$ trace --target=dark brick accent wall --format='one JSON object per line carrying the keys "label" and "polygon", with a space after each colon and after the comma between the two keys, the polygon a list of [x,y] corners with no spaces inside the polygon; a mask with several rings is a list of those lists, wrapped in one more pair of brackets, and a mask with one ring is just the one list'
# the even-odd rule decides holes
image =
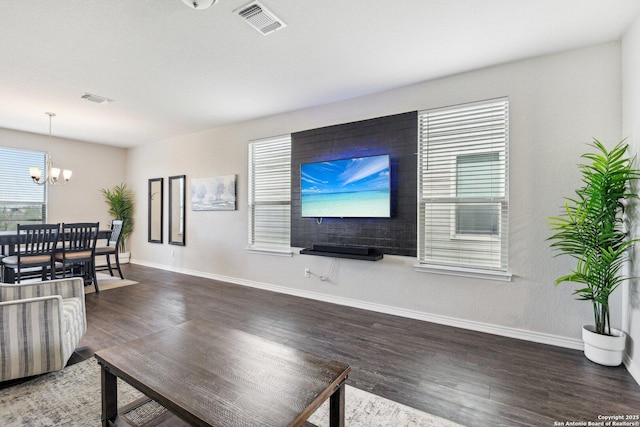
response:
{"label": "dark brick accent wall", "polygon": [[[379,249],[386,254],[416,256],[416,234],[417,208],[416,204],[417,154],[417,111],[305,131],[292,134],[292,153],[291,176],[292,181],[291,220],[291,246],[296,247],[309,247],[315,243],[371,246]],[[391,161],[391,218],[323,218],[320,224],[313,218],[302,218],[301,213],[300,184],[300,164],[383,154],[389,154]]]}

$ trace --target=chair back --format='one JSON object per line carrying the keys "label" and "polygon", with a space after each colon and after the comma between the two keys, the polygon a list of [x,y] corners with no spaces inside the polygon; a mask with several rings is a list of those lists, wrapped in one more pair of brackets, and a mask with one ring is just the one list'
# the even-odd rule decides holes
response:
{"label": "chair back", "polygon": [[19,242],[17,249],[18,263],[20,263],[20,258],[45,255],[51,255],[55,249],[59,238],[60,224],[31,224],[25,225],[17,224],[18,243]]}
{"label": "chair back", "polygon": [[119,245],[124,225],[124,220],[112,220],[111,225],[111,234],[109,238],[107,246],[114,246],[117,250]]}
{"label": "chair back", "polygon": [[72,223],[62,224],[62,232],[64,244],[62,251],[67,256],[74,253],[90,252],[89,256],[92,256],[95,249],[99,226],[99,222],[94,223]]}

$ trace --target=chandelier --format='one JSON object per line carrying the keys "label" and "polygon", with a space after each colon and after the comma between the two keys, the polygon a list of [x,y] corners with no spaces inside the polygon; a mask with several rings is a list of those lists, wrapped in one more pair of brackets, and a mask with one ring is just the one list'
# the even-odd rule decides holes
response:
{"label": "chandelier", "polygon": [[[62,171],[64,182],[59,180],[61,170],[58,168],[54,168],[51,157],[47,152],[46,161],[46,166],[45,177],[41,181],[42,175],[42,170],[38,167],[30,167],[30,174],[33,182],[39,185],[43,185],[47,183],[51,185],[65,185],[70,179],[72,175],[72,171],[66,169]],[[49,116],[49,145],[52,137],[51,127],[52,117],[56,117],[55,113],[49,112],[44,113]]]}

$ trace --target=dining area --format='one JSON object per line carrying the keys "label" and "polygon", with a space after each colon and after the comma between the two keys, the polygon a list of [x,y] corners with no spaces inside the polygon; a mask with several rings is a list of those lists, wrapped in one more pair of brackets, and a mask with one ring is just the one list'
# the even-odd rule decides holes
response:
{"label": "dining area", "polygon": [[93,285],[95,292],[99,292],[99,284],[97,278],[97,271],[108,270],[110,275],[114,277],[114,270],[124,279],[120,265],[118,250],[125,220],[112,220],[109,229],[100,229],[100,222],[85,222],[42,224],[17,224],[15,231],[0,231],[0,270],[1,282],[18,284],[34,280],[51,280],[72,277],[82,277],[85,286]]}

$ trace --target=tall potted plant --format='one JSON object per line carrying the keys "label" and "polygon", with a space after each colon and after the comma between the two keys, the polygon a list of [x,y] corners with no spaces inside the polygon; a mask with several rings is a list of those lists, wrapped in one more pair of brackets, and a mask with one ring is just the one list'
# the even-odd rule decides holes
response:
{"label": "tall potted plant", "polygon": [[550,245],[562,255],[569,255],[577,260],[576,267],[568,274],[557,279],[554,283],[572,282],[581,285],[574,293],[578,300],[589,301],[592,305],[595,325],[584,325],[582,334],[585,345],[585,356],[592,361],[605,365],[616,366],[621,363],[626,339],[624,332],[611,328],[609,298],[612,292],[626,279],[621,270],[627,258],[627,252],[637,239],[630,239],[625,228],[623,214],[629,200],[638,197],[631,189],[631,183],[640,177],[634,166],[634,158],[628,157],[628,145],[622,141],[609,151],[596,138],[590,146],[596,151],[582,156],[589,163],[580,165],[583,186],[577,190],[575,198],[565,198],[564,215],[550,218],[550,226],[555,233],[549,239],[554,242]]}
{"label": "tall potted plant", "polygon": [[134,210],[134,196],[132,190],[128,188],[125,183],[115,186],[111,189],[100,189],[105,198],[105,201],[109,207],[109,213],[115,220],[124,220],[124,227],[121,234],[120,245],[119,249],[121,253],[125,251],[126,240],[133,230],[134,224],[133,214]]}

